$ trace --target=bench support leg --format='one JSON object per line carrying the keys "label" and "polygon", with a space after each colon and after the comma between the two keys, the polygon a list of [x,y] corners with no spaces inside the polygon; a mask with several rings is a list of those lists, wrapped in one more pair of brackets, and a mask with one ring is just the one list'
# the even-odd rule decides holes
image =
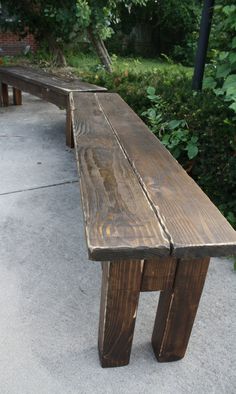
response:
{"label": "bench support leg", "polygon": [[135,324],[141,283],[143,266],[143,261],[119,261],[103,263],[103,272],[100,316],[99,337],[98,342],[100,359],[102,367],[115,367],[127,365],[129,362]]}
{"label": "bench support leg", "polygon": [[22,95],[21,90],[18,89],[13,87],[13,104],[16,105],[22,105]]}
{"label": "bench support leg", "polygon": [[71,108],[72,107],[68,106],[66,112],[66,145],[71,148],[74,148],[74,141],[73,132],[72,123]]}
{"label": "bench support leg", "polygon": [[9,105],[9,100],[8,89],[8,85],[4,83],[1,83],[1,105],[6,107],[7,106]]}
{"label": "bench support leg", "polygon": [[209,257],[203,259],[187,260],[183,259],[178,261],[177,269],[173,287],[173,289],[161,292],[154,328],[152,339],[152,344],[157,360],[161,362],[175,361],[184,357],[187,346],[198,307],[206,276],[209,263]]}

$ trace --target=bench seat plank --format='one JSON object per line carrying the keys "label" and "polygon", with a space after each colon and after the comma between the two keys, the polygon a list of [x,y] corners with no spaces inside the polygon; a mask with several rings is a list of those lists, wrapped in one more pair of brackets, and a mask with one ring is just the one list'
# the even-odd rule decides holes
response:
{"label": "bench seat plank", "polygon": [[[192,257],[230,255],[236,253],[236,233],[224,217],[195,182],[189,176],[168,151],[150,131],[143,122],[117,94],[107,94],[100,93],[96,95],[101,110],[112,128],[143,188],[170,242],[172,254],[177,257]],[[94,117],[94,127],[96,127],[96,121]],[[92,96],[87,104],[89,107]],[[101,139],[99,144],[103,145]],[[81,96],[79,102],[81,106]]]}
{"label": "bench seat plank", "polygon": [[80,184],[85,222],[86,236],[90,259],[104,261],[124,258],[143,259],[149,256],[168,256],[170,252],[169,243],[149,202],[133,170],[123,152],[111,128],[99,106],[97,95],[85,93],[74,95],[74,105],[76,109],[73,113],[74,139],[80,177]]}
{"label": "bench seat plank", "polygon": [[0,80],[13,86],[16,87],[18,80],[38,86],[63,94],[68,95],[69,92],[74,91],[88,91],[94,92],[97,91],[106,91],[106,88],[101,87],[84,82],[83,82],[78,79],[72,79],[59,77],[41,70],[35,70],[31,68],[20,66],[12,66],[8,67],[0,67]]}

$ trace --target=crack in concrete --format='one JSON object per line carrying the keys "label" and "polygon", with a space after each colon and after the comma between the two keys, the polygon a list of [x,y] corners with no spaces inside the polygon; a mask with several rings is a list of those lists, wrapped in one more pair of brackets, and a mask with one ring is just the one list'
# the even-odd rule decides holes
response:
{"label": "crack in concrete", "polygon": [[30,188],[17,190],[9,192],[0,193],[0,196],[10,195],[13,194],[20,193],[37,190],[53,187],[54,187],[67,184],[71,184],[78,183],[78,180],[69,180],[71,181],[66,181],[52,184],[39,186],[34,187]]}

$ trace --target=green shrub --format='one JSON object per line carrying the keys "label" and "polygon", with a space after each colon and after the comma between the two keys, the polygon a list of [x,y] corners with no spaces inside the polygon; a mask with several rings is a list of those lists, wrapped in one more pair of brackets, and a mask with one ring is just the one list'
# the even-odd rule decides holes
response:
{"label": "green shrub", "polygon": [[222,98],[236,114],[236,35],[236,6],[233,1],[229,0],[229,4],[225,5],[221,4],[216,7],[216,16],[218,19],[218,23],[214,28],[218,41],[214,50],[214,58],[211,64],[211,71],[209,70],[209,76],[205,78],[204,85],[205,88],[212,89],[216,95]]}
{"label": "green shrub", "polygon": [[186,120],[182,119],[174,119],[170,120],[170,119],[164,117],[165,109],[168,105],[162,98],[161,96],[156,94],[156,89],[153,87],[147,87],[147,96],[150,101],[150,108],[143,112],[142,116],[145,116],[152,132],[157,135],[161,141],[163,145],[167,147],[175,158],[180,160],[183,164],[184,161],[193,159],[198,153],[198,137],[190,134],[192,134],[189,129]]}
{"label": "green shrub", "polygon": [[[167,70],[143,73],[136,73],[127,71],[115,72],[110,75],[102,71],[95,73],[84,73],[80,75],[85,80],[106,87],[111,91],[118,92],[129,105],[145,120],[142,114],[150,108],[150,101],[146,92],[148,86],[154,87],[157,95],[166,103],[162,108],[162,115],[164,123],[174,120],[182,120],[188,125],[188,139],[197,142],[198,154],[191,159],[185,155],[179,155],[178,159],[183,166],[198,183],[206,193],[222,211],[232,225],[236,226],[236,123],[233,111],[218,97],[213,92],[207,91],[198,93],[191,91],[191,78],[187,72],[173,68],[171,72]],[[152,127],[150,118],[148,124]],[[187,147],[183,145],[182,152]]]}

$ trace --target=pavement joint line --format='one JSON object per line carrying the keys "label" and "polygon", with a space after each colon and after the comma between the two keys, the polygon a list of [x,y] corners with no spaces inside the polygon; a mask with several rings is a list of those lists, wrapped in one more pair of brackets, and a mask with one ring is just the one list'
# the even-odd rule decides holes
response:
{"label": "pavement joint line", "polygon": [[17,190],[9,192],[0,193],[0,196],[2,196],[14,194],[20,193],[37,190],[53,187],[59,186],[62,185],[78,183],[78,180],[69,180],[71,181],[66,181],[52,184],[35,187],[24,189]]}

